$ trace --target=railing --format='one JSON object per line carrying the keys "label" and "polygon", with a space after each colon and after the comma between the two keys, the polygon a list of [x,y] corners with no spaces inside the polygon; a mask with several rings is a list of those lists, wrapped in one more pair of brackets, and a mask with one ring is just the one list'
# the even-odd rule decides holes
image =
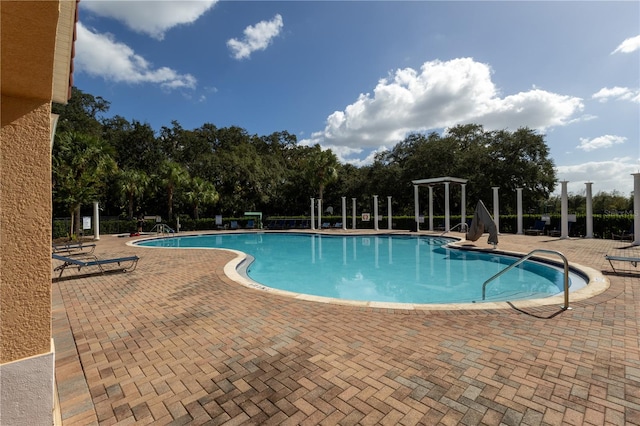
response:
{"label": "railing", "polygon": [[517,261],[488,279],[483,284],[482,295],[482,299],[485,300],[486,287],[488,283],[501,276],[505,273],[526,261],[536,253],[540,253],[555,254],[562,258],[564,265],[564,305],[561,309],[565,310],[569,309],[569,271],[568,262],[565,256],[560,252],[552,250],[540,249],[535,249]]}
{"label": "railing", "polygon": [[458,223],[448,230],[446,230],[442,233],[439,235],[442,236],[449,232],[453,231],[457,228],[461,228],[460,232],[467,232],[469,227],[468,226],[466,223]]}
{"label": "railing", "polygon": [[156,224],[151,230],[150,232],[156,232],[157,234],[174,233],[175,231],[167,225],[165,224]]}

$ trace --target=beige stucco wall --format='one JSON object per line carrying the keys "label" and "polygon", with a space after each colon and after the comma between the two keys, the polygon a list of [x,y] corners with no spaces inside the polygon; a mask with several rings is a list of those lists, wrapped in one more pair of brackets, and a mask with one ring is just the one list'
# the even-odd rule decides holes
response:
{"label": "beige stucco wall", "polygon": [[51,194],[50,101],[15,98],[3,95],[1,99],[0,164],[0,364],[48,352],[51,348]]}

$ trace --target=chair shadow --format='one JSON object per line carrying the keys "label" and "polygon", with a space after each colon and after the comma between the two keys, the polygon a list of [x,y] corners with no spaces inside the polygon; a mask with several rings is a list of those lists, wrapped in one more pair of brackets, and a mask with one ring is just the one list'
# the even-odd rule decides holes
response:
{"label": "chair shadow", "polygon": [[640,270],[636,271],[630,270],[619,270],[619,272],[609,271],[602,270],[601,273],[604,275],[608,275],[622,277],[638,277],[639,274],[640,276]]}
{"label": "chair shadow", "polygon": [[52,283],[67,281],[78,279],[96,277],[114,274],[119,274],[128,272],[127,270],[119,269],[110,269],[103,272],[79,273],[68,275],[61,277],[52,277]]}

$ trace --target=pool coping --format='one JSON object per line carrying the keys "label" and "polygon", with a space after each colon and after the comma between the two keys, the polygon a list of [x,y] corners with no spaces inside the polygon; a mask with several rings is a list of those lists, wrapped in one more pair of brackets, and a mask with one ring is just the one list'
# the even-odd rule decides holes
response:
{"label": "pool coping", "polygon": [[[278,289],[264,285],[250,279],[246,273],[246,269],[254,257],[238,250],[219,248],[185,248],[176,249],[190,249],[221,250],[233,253],[237,256],[224,266],[224,274],[234,282],[249,288],[271,294],[291,298],[295,300],[355,307],[412,311],[499,310],[513,308],[513,303],[517,303],[519,308],[533,308],[545,306],[557,305],[564,310],[564,293],[540,299],[523,299],[512,302],[508,301],[497,302],[425,304],[390,302],[363,301],[333,298],[299,293]],[[487,252],[516,257],[524,257],[526,253],[505,250],[494,248],[482,248],[466,245],[460,245],[469,241],[458,237],[435,234],[417,234],[409,232],[380,232],[373,234],[364,232],[343,234],[309,230],[303,231],[284,232],[292,234],[315,234],[331,236],[347,235],[352,236],[370,236],[403,235],[433,237],[440,237],[456,240],[446,246],[460,250]],[[584,276],[589,281],[583,288],[569,292],[569,310],[572,303],[589,299],[602,293],[610,287],[610,282],[601,272],[589,267],[575,263],[569,263],[570,270]],[[535,256],[534,260],[562,267],[563,264],[546,255]],[[136,243],[144,240],[170,238],[179,235],[171,234],[163,237],[154,236],[127,242],[127,245],[142,247]],[[224,232],[215,232],[183,233],[182,236],[189,236],[243,233],[247,232]],[[257,230],[250,233],[282,233],[282,230],[274,231]],[[168,247],[144,247],[148,248],[170,248]]]}

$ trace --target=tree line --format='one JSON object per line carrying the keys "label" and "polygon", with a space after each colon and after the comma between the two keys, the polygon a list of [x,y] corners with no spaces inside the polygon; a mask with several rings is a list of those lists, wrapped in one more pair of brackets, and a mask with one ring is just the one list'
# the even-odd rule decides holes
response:
{"label": "tree line", "polygon": [[[515,188],[523,188],[524,212],[537,212],[549,204],[550,195],[558,181],[544,136],[530,129],[488,131],[478,124],[458,125],[443,133],[412,133],[389,150],[376,154],[373,164],[360,167],[340,163],[333,151],[298,144],[296,136],[285,130],[262,136],[249,134],[245,129],[235,126],[220,128],[208,122],[195,129],[184,129],[176,120],[156,132],[149,124],[119,116],[105,117],[111,104],[101,97],[85,93],[74,87],[68,105],[54,105],[53,111],[59,115],[52,156],[54,216],[74,216],[77,231],[81,209],[90,207],[95,200],[100,202],[103,215],[133,218],[142,215],[161,215],[171,220],[177,213],[194,218],[215,216],[237,217],[248,211],[261,211],[266,216],[310,216],[310,197],[323,199],[323,207],[340,211],[341,197],[356,198],[358,211],[371,211],[373,195],[379,195],[382,204],[391,195],[394,214],[413,215],[413,180],[445,176],[469,179],[466,188],[467,211],[471,211],[479,199],[491,203],[493,186],[500,186],[501,211],[512,213],[515,208]],[[451,211],[460,210],[460,187],[451,185]],[[434,192],[434,212],[444,211],[444,192],[436,188]],[[428,191],[420,191],[420,205],[427,208]]]}

